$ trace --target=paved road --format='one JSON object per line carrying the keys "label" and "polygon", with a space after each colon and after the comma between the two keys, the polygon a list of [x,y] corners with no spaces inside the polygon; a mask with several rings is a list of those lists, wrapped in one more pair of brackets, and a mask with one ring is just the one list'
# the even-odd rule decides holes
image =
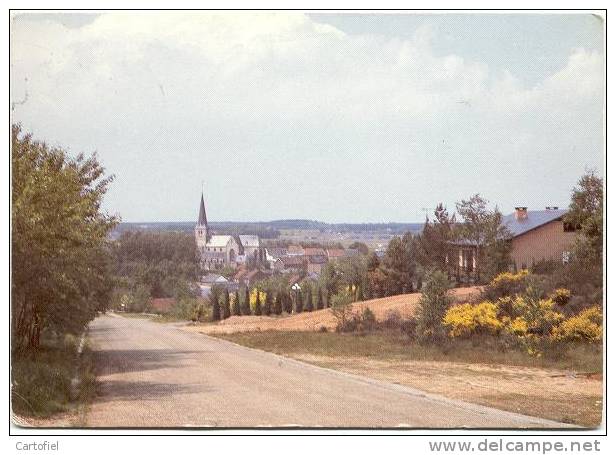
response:
{"label": "paved road", "polygon": [[414,389],[317,367],[268,353],[238,346],[232,343],[185,331],[176,326],[114,316],[100,316],[91,325],[90,334],[97,363],[100,395],[92,406],[87,419],[87,426],[104,427],[255,427],[259,426],[346,427],[482,427],[552,427],[562,425],[557,423],[427,395]]}

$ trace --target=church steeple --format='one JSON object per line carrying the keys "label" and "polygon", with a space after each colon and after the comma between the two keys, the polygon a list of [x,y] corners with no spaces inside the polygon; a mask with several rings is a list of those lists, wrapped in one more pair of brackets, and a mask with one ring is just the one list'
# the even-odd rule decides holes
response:
{"label": "church steeple", "polygon": [[198,219],[197,226],[203,226],[207,227],[207,219],[204,202],[204,197],[202,192],[200,204],[199,215]]}
{"label": "church steeple", "polygon": [[206,245],[210,238],[210,236],[205,208],[203,192],[202,193],[200,202],[199,215],[197,224],[195,228],[195,238],[198,246],[201,251],[204,251]]}

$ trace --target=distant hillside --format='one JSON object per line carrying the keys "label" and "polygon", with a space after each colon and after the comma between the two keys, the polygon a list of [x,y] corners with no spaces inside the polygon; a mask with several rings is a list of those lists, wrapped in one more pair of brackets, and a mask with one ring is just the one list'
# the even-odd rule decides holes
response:
{"label": "distant hillside", "polygon": [[[277,220],[262,222],[209,222],[211,230],[218,233],[239,234],[253,234],[258,235],[265,239],[274,239],[280,237],[280,230],[317,230],[321,232],[342,233],[355,232],[359,233],[366,232],[379,232],[396,235],[410,231],[414,233],[421,232],[424,223],[328,223],[312,220],[292,219],[290,220]],[[120,223],[112,234],[112,238],[116,238],[123,232],[129,230],[148,230],[192,232],[195,226],[195,222],[131,222],[129,223]]]}

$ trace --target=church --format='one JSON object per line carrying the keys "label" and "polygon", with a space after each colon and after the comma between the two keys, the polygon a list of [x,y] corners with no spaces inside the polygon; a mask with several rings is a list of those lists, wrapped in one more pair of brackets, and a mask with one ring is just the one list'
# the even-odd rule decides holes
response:
{"label": "church", "polygon": [[226,266],[236,267],[240,263],[245,263],[246,257],[257,254],[261,247],[261,243],[259,237],[255,235],[213,235],[210,231],[208,225],[203,193],[202,192],[197,223],[195,230],[195,237],[197,246],[200,256],[200,261],[202,269],[207,270],[213,270],[220,269]]}

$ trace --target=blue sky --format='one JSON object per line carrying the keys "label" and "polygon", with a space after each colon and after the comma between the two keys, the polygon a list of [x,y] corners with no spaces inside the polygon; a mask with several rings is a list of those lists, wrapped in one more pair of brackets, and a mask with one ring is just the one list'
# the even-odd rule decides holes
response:
{"label": "blue sky", "polygon": [[350,14],[164,13],[142,12],[97,15],[29,14],[14,17],[11,34],[11,96],[15,106],[12,119],[39,138],[74,152],[97,152],[103,165],[117,177],[105,201],[106,209],[128,221],[196,220],[201,186],[204,180],[209,220],[258,220],[304,218],[341,222],[422,221],[425,209],[442,201],[452,209],[456,201],[479,192],[506,213],[516,205],[538,208],[548,205],[566,206],[572,186],[587,167],[603,172],[603,97],[604,87],[603,22],[588,14],[551,15],[441,14]]}

